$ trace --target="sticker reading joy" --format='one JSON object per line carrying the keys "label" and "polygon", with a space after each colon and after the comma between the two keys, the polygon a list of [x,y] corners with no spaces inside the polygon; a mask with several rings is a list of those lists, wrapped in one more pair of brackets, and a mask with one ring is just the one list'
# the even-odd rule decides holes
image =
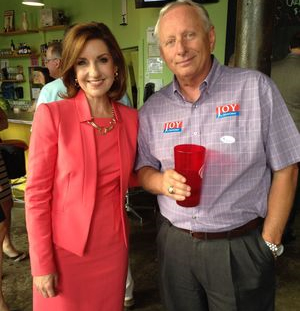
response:
{"label": "sticker reading joy", "polygon": [[218,106],[216,109],[216,118],[222,118],[232,116],[239,116],[240,114],[240,105],[236,103],[232,103],[234,104],[222,105],[224,106]]}
{"label": "sticker reading joy", "polygon": [[181,121],[170,121],[172,122],[167,122],[164,124],[164,128],[163,132],[166,133],[182,132],[182,126],[183,122]]}

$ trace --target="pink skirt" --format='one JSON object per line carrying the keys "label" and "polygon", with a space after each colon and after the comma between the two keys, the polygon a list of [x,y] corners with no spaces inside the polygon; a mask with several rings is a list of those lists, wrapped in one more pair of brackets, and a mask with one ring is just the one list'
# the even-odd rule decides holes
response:
{"label": "pink skirt", "polygon": [[58,296],[51,298],[43,298],[34,288],[33,295],[33,311],[119,311],[123,310],[124,297],[128,258],[128,251],[125,244],[122,231],[121,218],[121,209],[119,203],[119,193],[114,193],[109,197],[105,197],[105,202],[97,199],[90,231],[88,243],[84,255],[80,257],[61,248],[55,247],[55,253],[59,279],[58,283]]}

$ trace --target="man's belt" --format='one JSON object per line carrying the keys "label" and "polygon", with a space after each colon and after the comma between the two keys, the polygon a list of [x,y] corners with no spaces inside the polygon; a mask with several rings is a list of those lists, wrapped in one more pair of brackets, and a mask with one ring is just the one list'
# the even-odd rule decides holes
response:
{"label": "man's belt", "polygon": [[258,217],[239,227],[231,230],[230,231],[216,232],[194,232],[190,230],[179,228],[175,226],[173,227],[179,230],[187,233],[191,235],[192,237],[203,240],[218,239],[226,239],[238,237],[245,235],[259,227],[263,222],[263,218]]}

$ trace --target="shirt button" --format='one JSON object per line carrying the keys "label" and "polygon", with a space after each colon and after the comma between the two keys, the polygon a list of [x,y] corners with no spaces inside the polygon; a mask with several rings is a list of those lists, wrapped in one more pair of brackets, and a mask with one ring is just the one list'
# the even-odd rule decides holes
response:
{"label": "shirt button", "polygon": [[194,131],[196,132],[193,132],[193,135],[198,135],[198,132]]}

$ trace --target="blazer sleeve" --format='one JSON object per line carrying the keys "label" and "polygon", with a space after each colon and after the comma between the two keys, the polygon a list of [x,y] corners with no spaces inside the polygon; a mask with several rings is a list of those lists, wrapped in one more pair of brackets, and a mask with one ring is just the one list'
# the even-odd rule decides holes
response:
{"label": "blazer sleeve", "polygon": [[55,121],[50,109],[49,105],[41,105],[35,113],[29,150],[28,171],[28,175],[25,195],[26,207],[26,223],[28,234],[32,276],[51,274],[55,272],[56,270],[53,254],[52,223],[51,222],[51,205],[53,182],[55,171],[57,155],[58,129],[58,116]]}

